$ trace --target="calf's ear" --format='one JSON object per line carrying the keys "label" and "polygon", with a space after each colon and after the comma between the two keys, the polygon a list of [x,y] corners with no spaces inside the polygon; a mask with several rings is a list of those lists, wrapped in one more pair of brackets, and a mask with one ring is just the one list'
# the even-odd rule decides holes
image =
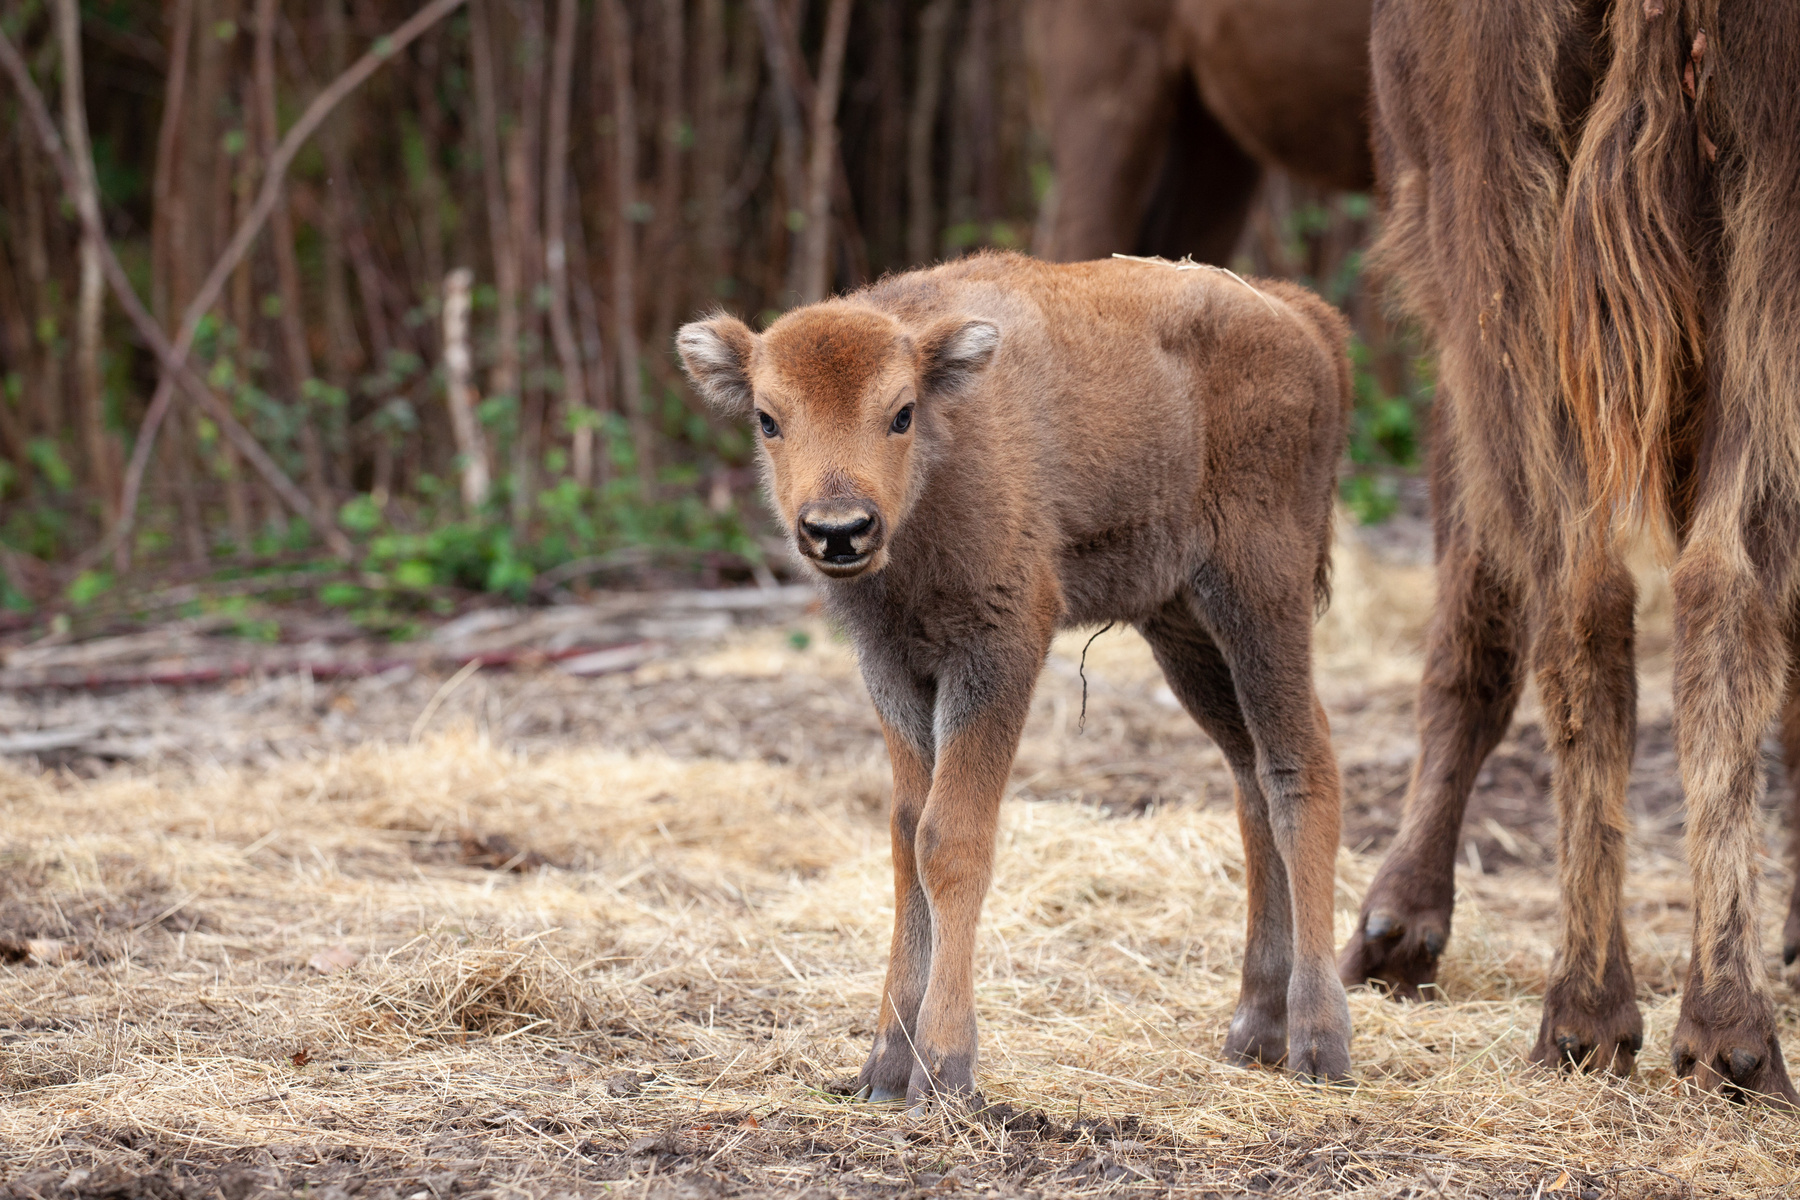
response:
{"label": "calf's ear", "polygon": [[686,372],[704,399],[722,416],[746,417],[753,408],[749,368],[757,337],[742,321],[727,315],[718,315],[705,320],[685,324],[677,333],[676,344]]}
{"label": "calf's ear", "polygon": [[918,342],[920,389],[924,395],[956,396],[970,389],[989,364],[1000,343],[1000,328],[990,321],[954,316],[937,322],[924,332]]}

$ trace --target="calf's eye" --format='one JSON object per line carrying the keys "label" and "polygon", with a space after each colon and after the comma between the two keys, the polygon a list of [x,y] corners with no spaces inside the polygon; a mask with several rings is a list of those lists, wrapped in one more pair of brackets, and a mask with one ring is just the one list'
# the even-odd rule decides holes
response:
{"label": "calf's eye", "polygon": [[910,427],[913,415],[913,405],[909,404],[903,407],[895,416],[891,424],[891,432],[897,434],[904,434]]}
{"label": "calf's eye", "polygon": [[780,431],[776,422],[770,414],[759,410],[757,414],[762,432],[766,438],[773,438],[778,436]]}

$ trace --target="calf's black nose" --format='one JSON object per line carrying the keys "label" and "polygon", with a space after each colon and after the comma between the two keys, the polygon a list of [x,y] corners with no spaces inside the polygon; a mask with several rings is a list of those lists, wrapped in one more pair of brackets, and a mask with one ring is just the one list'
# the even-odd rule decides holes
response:
{"label": "calf's black nose", "polygon": [[803,517],[801,523],[803,530],[813,538],[822,541],[834,538],[850,539],[867,532],[873,525],[873,516],[864,510],[851,513],[834,513]]}

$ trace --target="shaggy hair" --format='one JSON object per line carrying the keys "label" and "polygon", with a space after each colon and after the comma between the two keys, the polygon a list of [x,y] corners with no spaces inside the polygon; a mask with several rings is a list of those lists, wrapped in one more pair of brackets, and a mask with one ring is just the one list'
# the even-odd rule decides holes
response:
{"label": "shaggy hair", "polygon": [[1621,529],[1647,523],[1675,550],[1677,740],[1687,798],[1695,901],[1693,963],[1673,1044],[1676,1071],[1709,1087],[1795,1098],[1777,1043],[1760,950],[1753,875],[1761,736],[1782,706],[1794,639],[1800,510],[1800,9],[1745,0],[1381,0],[1372,33],[1376,155],[1385,225],[1374,259],[1437,343],[1442,371],[1434,462],[1440,589],[1420,707],[1422,751],[1400,833],[1340,964],[1346,980],[1378,979],[1408,992],[1431,980],[1450,925],[1452,859],[1464,804],[1480,763],[1506,729],[1529,659],[1542,695],[1561,825],[1562,928],[1535,1059],[1630,1071],[1642,1038],[1621,916],[1626,788],[1634,736],[1633,582],[1619,555]]}

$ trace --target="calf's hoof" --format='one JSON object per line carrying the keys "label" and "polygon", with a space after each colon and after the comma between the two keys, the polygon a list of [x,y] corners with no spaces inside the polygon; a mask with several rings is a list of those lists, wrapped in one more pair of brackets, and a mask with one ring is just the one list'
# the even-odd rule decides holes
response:
{"label": "calf's hoof", "polygon": [[1343,1083],[1349,1081],[1350,1067],[1349,1047],[1351,1024],[1346,994],[1328,960],[1312,968],[1297,967],[1290,982],[1288,1005],[1290,1031],[1287,1064],[1289,1070],[1299,1078],[1318,1083]]}
{"label": "calf's hoof", "polygon": [[1349,1036],[1337,1029],[1312,1032],[1297,1031],[1290,1039],[1287,1068],[1297,1077],[1305,1081],[1322,1084],[1342,1084],[1350,1081]]}
{"label": "calf's hoof", "polygon": [[914,1066],[909,1044],[904,1033],[897,1031],[891,1036],[884,1033],[877,1035],[873,1050],[858,1074],[855,1098],[875,1102],[887,1102],[907,1099],[908,1085]]}
{"label": "calf's hoof", "polygon": [[1288,1046],[1285,1002],[1280,1010],[1273,1012],[1269,1006],[1242,1003],[1235,1012],[1228,1031],[1223,1052],[1227,1061],[1246,1066],[1258,1063],[1270,1066],[1281,1066],[1286,1059]]}
{"label": "calf's hoof", "polygon": [[982,1108],[982,1099],[975,1086],[974,1077],[975,1055],[971,1052],[958,1052],[946,1054],[932,1054],[927,1051],[924,1062],[915,1062],[905,1093],[909,1106],[915,1108],[933,1102],[960,1108]]}
{"label": "calf's hoof", "polygon": [[1539,1037],[1529,1059],[1535,1064],[1555,1070],[1607,1071],[1622,1076],[1632,1075],[1643,1040],[1643,1021],[1633,995],[1634,987],[1628,966],[1616,962],[1608,967],[1604,984],[1599,994],[1583,996],[1573,984],[1554,980],[1547,989]]}
{"label": "calf's hoof", "polygon": [[1673,1037],[1673,1062],[1675,1074],[1706,1092],[1716,1092],[1740,1102],[1756,1099],[1800,1109],[1800,1097],[1789,1078],[1771,1017],[1766,1011],[1758,1020],[1716,1021],[1708,1003],[1684,997],[1682,1012]]}
{"label": "calf's hoof", "polygon": [[1448,940],[1452,906],[1448,894],[1441,903],[1419,900],[1379,876],[1366,898],[1355,929],[1338,956],[1338,976],[1347,988],[1372,984],[1385,988],[1394,999],[1421,1000],[1421,989],[1435,982],[1438,962]]}

